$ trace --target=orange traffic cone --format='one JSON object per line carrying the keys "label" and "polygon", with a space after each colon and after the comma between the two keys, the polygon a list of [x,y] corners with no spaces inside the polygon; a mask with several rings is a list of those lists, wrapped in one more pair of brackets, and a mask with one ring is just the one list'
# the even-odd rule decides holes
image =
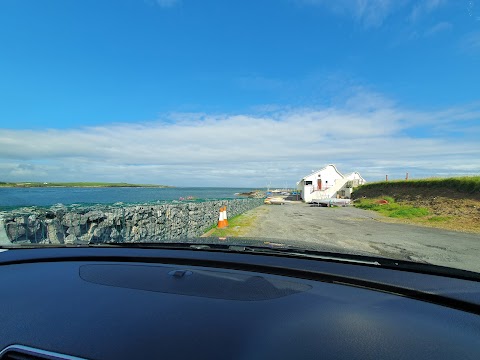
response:
{"label": "orange traffic cone", "polygon": [[227,211],[226,212],[227,208],[228,207],[224,206],[223,211],[223,217],[225,224],[225,226],[228,226]]}
{"label": "orange traffic cone", "polygon": [[219,218],[217,228],[224,228],[228,226],[228,224],[226,212],[226,207],[221,207],[219,211]]}

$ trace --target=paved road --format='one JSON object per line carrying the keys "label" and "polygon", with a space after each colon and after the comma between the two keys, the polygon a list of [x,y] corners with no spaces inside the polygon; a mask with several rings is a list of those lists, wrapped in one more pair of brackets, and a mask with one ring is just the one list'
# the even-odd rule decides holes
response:
{"label": "paved road", "polygon": [[304,241],[314,248],[325,249],[341,249],[349,251],[359,250],[388,257],[424,262],[480,272],[480,235],[402,224],[381,222],[381,216],[371,211],[367,211],[351,207],[340,208],[313,207],[303,203],[289,203],[285,205],[264,205],[254,210],[258,215],[258,224],[247,231],[244,236],[259,238],[266,238]]}

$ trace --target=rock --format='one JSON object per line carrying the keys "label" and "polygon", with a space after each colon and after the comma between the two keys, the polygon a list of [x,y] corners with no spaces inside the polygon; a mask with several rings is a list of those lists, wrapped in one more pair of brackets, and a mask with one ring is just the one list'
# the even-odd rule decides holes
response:
{"label": "rock", "polygon": [[85,214],[89,221],[97,221],[104,218],[105,216],[105,215],[102,211],[96,210],[95,211],[91,211]]}
{"label": "rock", "polygon": [[110,238],[113,239],[117,239],[122,237],[122,234],[115,228],[113,228],[110,233]]}
{"label": "rock", "polygon": [[19,241],[22,237],[25,238],[26,230],[24,226],[16,222],[11,222],[7,224],[6,223],[6,228],[7,236],[14,242]]}
{"label": "rock", "polygon": [[81,227],[79,226],[72,226],[67,229],[66,233],[70,235],[74,235],[76,237],[81,235]]}
{"label": "rock", "polygon": [[55,217],[59,218],[63,217],[63,216],[68,210],[66,206],[62,204],[57,204],[53,206],[49,209],[55,214]]}
{"label": "rock", "polygon": [[73,226],[78,225],[81,221],[81,215],[76,213],[69,212],[65,214],[62,219],[62,224],[66,226]]}
{"label": "rock", "polygon": [[48,238],[52,244],[63,244],[64,242],[63,234],[59,232],[59,230],[56,225],[56,224],[52,222],[47,225],[47,230]]}
{"label": "rock", "polygon": [[11,243],[11,242],[8,235],[6,231],[6,227],[4,225],[4,220],[0,215],[0,245],[10,245]]}
{"label": "rock", "polygon": [[92,240],[93,234],[91,234],[87,233],[83,235],[78,238],[79,242],[86,243],[90,243]]}
{"label": "rock", "polygon": [[72,234],[68,235],[65,239],[64,243],[67,244],[75,244],[77,241],[78,240],[76,236]]}

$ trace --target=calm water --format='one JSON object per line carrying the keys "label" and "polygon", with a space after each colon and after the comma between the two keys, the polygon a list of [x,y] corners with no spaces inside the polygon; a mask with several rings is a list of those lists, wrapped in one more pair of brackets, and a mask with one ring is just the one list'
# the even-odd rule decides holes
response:
{"label": "calm water", "polygon": [[41,206],[48,206],[60,203],[65,205],[74,204],[87,204],[100,203],[107,204],[120,202],[127,203],[140,203],[160,201],[168,201],[177,200],[191,196],[197,199],[215,199],[236,198],[235,193],[250,191],[250,188],[209,188],[191,187],[189,188],[0,188],[0,207]]}

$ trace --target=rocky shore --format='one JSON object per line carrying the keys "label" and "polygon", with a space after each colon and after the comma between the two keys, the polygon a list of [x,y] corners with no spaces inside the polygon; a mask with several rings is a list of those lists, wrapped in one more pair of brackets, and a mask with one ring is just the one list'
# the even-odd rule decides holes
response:
{"label": "rocky shore", "polygon": [[265,198],[266,196],[266,192],[264,191],[259,190],[255,190],[253,191],[241,193],[238,193],[237,196],[239,196],[251,198]]}

